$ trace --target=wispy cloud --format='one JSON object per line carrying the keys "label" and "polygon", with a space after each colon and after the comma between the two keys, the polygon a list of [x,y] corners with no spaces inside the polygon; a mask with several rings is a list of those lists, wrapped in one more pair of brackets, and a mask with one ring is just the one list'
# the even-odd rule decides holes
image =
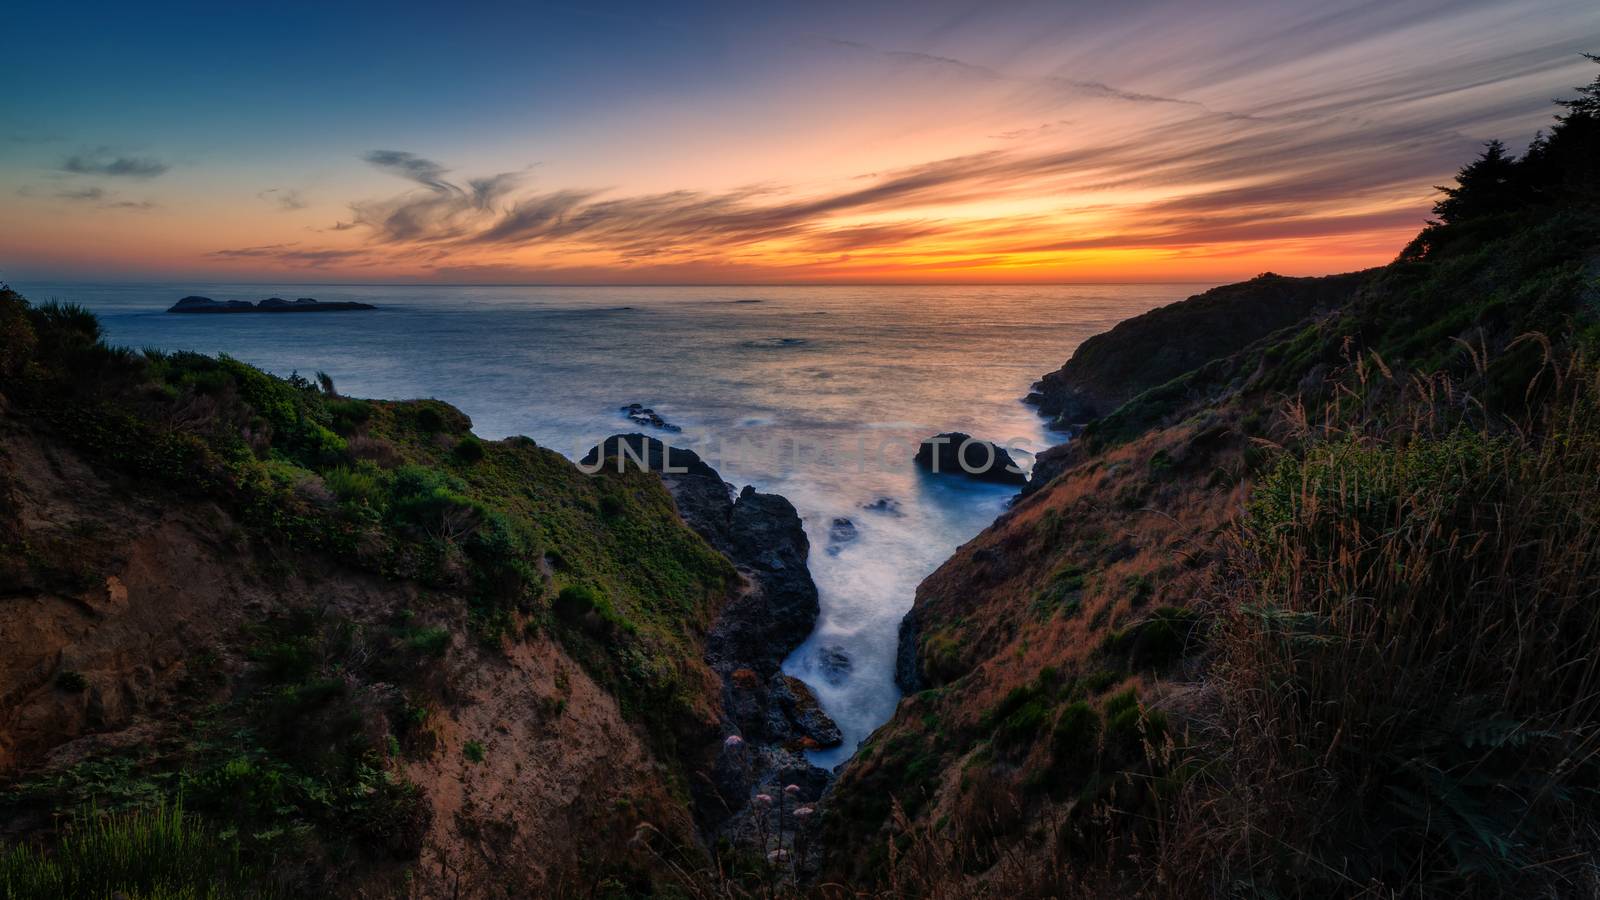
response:
{"label": "wispy cloud", "polygon": [[[54,191],[50,196],[74,203],[91,204],[98,208],[134,211],[149,211],[158,208],[158,204],[148,200],[137,200],[119,199],[116,193],[97,186],[78,188],[64,188]],[[28,191],[24,195],[30,195],[34,192]]]}
{"label": "wispy cloud", "polygon": [[231,260],[266,260],[293,265],[316,267],[336,263],[361,265],[372,256],[367,251],[356,249],[309,249],[293,243],[273,244],[213,251],[208,255],[214,259]]}
{"label": "wispy cloud", "polygon": [[[400,149],[372,150],[361,159],[404,183],[404,190],[351,203],[352,216],[329,227],[328,248],[277,245],[218,252],[217,258],[262,259],[313,266],[397,264],[442,273],[626,271],[630,272],[831,273],[866,266],[918,271],[1019,267],[1075,258],[1163,259],[1244,256],[1277,245],[1316,256],[1318,241],[1370,254],[1386,240],[1397,246],[1427,215],[1430,188],[1472,156],[1485,135],[1526,136],[1543,96],[1530,101],[1528,85],[1547,82],[1558,93],[1574,57],[1563,44],[1527,45],[1417,67],[1391,53],[1393,36],[1361,18],[1378,15],[1385,28],[1437,27],[1443,4],[1426,15],[1370,6],[1367,12],[1291,9],[1237,36],[1219,26],[1205,36],[1221,49],[1260,61],[1248,71],[1192,53],[1163,68],[1124,61],[1101,35],[1081,58],[1015,60],[977,44],[969,58],[837,40],[822,43],[848,84],[871,72],[898,90],[951,96],[948,112],[937,103],[904,117],[906,134],[948,137],[969,121],[976,127],[944,143],[933,140],[915,147],[959,147],[961,152],[909,155],[911,141],[889,127],[871,131],[896,151],[869,157],[900,161],[871,172],[773,185],[629,192],[594,184],[536,182],[530,170],[473,176],[435,158]],[[1276,33],[1294,48],[1250,48],[1249,35]],[[1472,0],[1473,11],[1493,15],[1491,4]]]}
{"label": "wispy cloud", "polygon": [[152,158],[121,155],[114,153],[110,148],[102,147],[69,156],[61,163],[61,170],[73,174],[94,175],[143,179],[153,178],[169,171],[170,165]]}
{"label": "wispy cloud", "polygon": [[304,209],[308,204],[297,189],[270,188],[255,195],[260,199],[271,203],[283,211],[296,211]]}

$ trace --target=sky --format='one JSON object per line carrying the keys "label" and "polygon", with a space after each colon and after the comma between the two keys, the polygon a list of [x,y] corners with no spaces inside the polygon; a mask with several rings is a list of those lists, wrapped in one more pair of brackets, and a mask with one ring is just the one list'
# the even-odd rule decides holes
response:
{"label": "sky", "polygon": [[1592,0],[1273,0],[1196,0],[749,3],[413,4],[71,4],[13,0],[0,9],[8,60],[0,76],[0,280],[156,280],[501,283],[807,283],[1228,281],[1261,273],[1322,274],[1384,264],[1426,221],[1434,192],[1491,137],[1519,147],[1552,122],[1552,101],[1595,77],[1582,52],[1600,52],[1600,5]]}

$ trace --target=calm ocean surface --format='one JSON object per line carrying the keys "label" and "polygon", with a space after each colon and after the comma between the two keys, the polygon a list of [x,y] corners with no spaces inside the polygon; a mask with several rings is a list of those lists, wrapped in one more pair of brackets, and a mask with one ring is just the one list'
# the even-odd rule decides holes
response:
{"label": "calm ocean surface", "polygon": [[[799,508],[812,544],[810,565],[821,592],[822,614],[815,632],[785,665],[810,685],[847,736],[844,748],[815,755],[818,764],[834,766],[892,713],[899,695],[892,681],[897,625],[921,580],[1004,509],[1014,491],[919,474],[910,461],[918,440],[938,432],[960,431],[1032,452],[1059,441],[1020,400],[1037,377],[1060,366],[1082,340],[1130,316],[1200,291],[1199,285],[851,287],[495,287],[88,284],[14,284],[29,299],[76,301],[99,313],[111,342],[132,346],[225,353],[281,375],[327,371],[343,394],[379,398],[437,397],[465,410],[482,438],[524,434],[575,459],[608,434],[638,430],[619,413],[620,405],[641,402],[684,430],[661,438],[698,451],[731,482],[785,495]],[[164,309],[186,294],[252,300],[273,296],[365,301],[382,307],[378,312],[310,315],[177,316]],[[829,543],[835,518],[854,522],[855,540]],[[881,497],[897,503],[899,514],[863,509]],[[819,665],[823,657],[847,660],[847,669]]]}

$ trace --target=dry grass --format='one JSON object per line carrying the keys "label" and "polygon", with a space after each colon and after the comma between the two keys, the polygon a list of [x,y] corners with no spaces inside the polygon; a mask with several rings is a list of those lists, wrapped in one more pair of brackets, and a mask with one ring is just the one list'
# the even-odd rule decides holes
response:
{"label": "dry grass", "polygon": [[1354,367],[1341,397],[1315,428],[1299,413],[1293,439],[1303,447],[1262,480],[1236,533],[1236,554],[1221,590],[1216,675],[1224,705],[1210,736],[1218,757],[1185,791],[1162,855],[1169,882],[1251,894],[1372,896],[1591,895],[1597,889],[1593,799],[1600,734],[1600,370],[1580,357],[1560,365],[1547,361],[1524,395],[1532,410],[1511,418],[1495,412],[1444,377],[1399,379],[1374,358]]}

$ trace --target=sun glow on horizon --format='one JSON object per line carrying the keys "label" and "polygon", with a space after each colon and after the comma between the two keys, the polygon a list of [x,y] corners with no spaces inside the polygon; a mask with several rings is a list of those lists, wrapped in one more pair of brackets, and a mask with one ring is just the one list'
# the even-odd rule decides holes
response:
{"label": "sun glow on horizon", "polygon": [[[1587,73],[1579,51],[1600,46],[1600,12],[1582,1],[1430,2],[1404,9],[1238,1],[1202,12],[1175,2],[1093,13],[1045,3],[992,8],[931,3],[914,25],[884,6],[792,12],[713,8],[664,22],[648,7],[619,6],[609,18],[523,10],[485,34],[481,22],[428,22],[442,42],[473,23],[484,46],[466,54],[416,40],[422,9],[397,10],[391,43],[375,44],[361,15],[323,13],[302,40],[277,45],[269,66],[248,53],[265,19],[242,12],[222,25],[232,49],[194,21],[106,8],[94,35],[75,30],[64,9],[24,9],[14,30],[25,48],[11,136],[0,144],[0,277],[122,277],[225,280],[626,283],[1226,281],[1267,270],[1312,275],[1388,262],[1425,221],[1437,185],[1491,137],[1524,142],[1549,119],[1548,100]],[[371,56],[312,79],[301,69],[336,47],[371,47]],[[524,24],[540,52],[496,56]],[[160,61],[126,66],[127,42],[138,37]],[[426,47],[430,66],[407,65]]]}

